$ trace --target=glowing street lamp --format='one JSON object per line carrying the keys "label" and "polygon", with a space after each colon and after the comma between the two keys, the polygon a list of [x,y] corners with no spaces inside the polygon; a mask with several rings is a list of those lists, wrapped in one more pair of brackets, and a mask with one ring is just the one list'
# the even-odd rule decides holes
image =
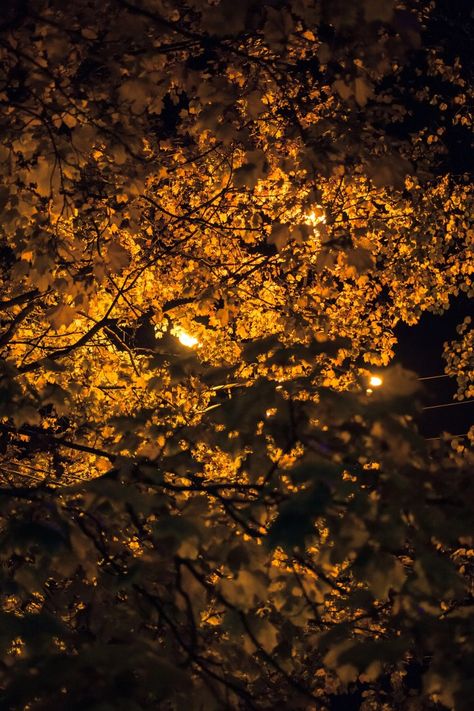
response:
{"label": "glowing street lamp", "polygon": [[180,343],[185,346],[191,348],[199,344],[198,339],[192,336],[185,331],[181,331],[176,335]]}
{"label": "glowing street lamp", "polygon": [[309,214],[305,216],[306,223],[314,227],[315,227],[319,224],[326,222],[326,216],[322,207],[318,206],[313,210]]}
{"label": "glowing street lamp", "polygon": [[372,387],[380,387],[383,383],[383,381],[381,377],[374,375],[370,377],[369,384]]}

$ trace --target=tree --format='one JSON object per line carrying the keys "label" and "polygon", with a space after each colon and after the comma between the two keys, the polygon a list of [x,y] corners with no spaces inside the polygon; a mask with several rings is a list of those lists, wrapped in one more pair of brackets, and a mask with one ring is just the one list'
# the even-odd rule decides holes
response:
{"label": "tree", "polygon": [[[2,436],[2,705],[6,709],[213,708],[332,708],[347,691],[361,708],[468,708],[472,654],[472,534],[470,511],[472,454],[464,446],[428,445],[410,422],[418,386],[415,375],[387,367],[381,392],[367,393],[367,367],[390,365],[398,320],[415,323],[425,309],[440,313],[461,290],[472,296],[473,191],[467,147],[472,146],[472,63],[467,42],[448,42],[440,28],[446,21],[463,33],[472,21],[467,3],[451,7],[424,2],[309,2],[170,2],[111,0],[100,5],[32,0],[11,4],[0,27],[2,130],[1,432]],[[453,371],[467,362],[468,335],[447,364]]]}

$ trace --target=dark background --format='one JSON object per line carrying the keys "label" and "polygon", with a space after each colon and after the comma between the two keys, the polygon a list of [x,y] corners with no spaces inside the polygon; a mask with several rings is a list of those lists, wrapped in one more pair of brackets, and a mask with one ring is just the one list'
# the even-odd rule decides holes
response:
{"label": "dark background", "polygon": [[[395,360],[404,367],[414,371],[421,377],[426,377],[444,374],[443,343],[459,338],[456,328],[466,316],[472,315],[472,302],[464,295],[452,300],[450,309],[441,316],[425,313],[415,327],[400,323],[395,331],[398,341]],[[417,419],[420,431],[426,438],[437,437],[444,431],[456,435],[465,434],[474,422],[474,402],[460,401],[464,403],[446,407],[424,410]],[[455,403],[453,396],[457,390],[456,379],[445,377],[423,381],[423,391],[421,395],[423,406],[427,407],[440,404]]]}

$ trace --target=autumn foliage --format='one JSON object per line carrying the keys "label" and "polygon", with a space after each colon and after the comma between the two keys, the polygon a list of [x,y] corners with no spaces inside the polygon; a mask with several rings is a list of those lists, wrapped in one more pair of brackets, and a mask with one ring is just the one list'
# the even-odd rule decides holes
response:
{"label": "autumn foliage", "polygon": [[[8,5],[0,23],[0,272],[0,444],[1,628],[0,707],[7,710],[273,709],[390,711],[469,710],[473,693],[473,457],[466,440],[427,442],[413,424],[420,385],[416,375],[393,365],[396,323],[416,324],[424,310],[441,314],[459,294],[473,295],[472,70],[470,3],[318,0],[103,0],[19,0]],[[459,328],[460,340],[446,346],[447,372],[458,378],[460,398],[472,396],[472,331],[468,319]],[[367,390],[372,372],[383,374],[383,388]]]}

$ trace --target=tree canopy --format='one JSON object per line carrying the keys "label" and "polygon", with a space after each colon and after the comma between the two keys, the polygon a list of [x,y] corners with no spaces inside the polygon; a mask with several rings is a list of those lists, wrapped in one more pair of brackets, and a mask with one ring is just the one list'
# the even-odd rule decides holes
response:
{"label": "tree canopy", "polygon": [[[472,297],[474,210],[472,171],[472,15],[468,2],[367,0],[239,0],[121,0],[89,1],[17,0],[6,9],[0,25],[0,257],[0,364],[1,706],[6,709],[274,709],[281,703],[292,709],[470,709],[473,687],[472,453],[466,440],[427,442],[412,423],[421,386],[416,375],[391,364],[399,321],[414,325],[425,310],[441,314],[461,292]],[[459,328],[460,340],[446,346],[447,373],[458,378],[460,398],[472,396],[472,332],[468,319]]]}

